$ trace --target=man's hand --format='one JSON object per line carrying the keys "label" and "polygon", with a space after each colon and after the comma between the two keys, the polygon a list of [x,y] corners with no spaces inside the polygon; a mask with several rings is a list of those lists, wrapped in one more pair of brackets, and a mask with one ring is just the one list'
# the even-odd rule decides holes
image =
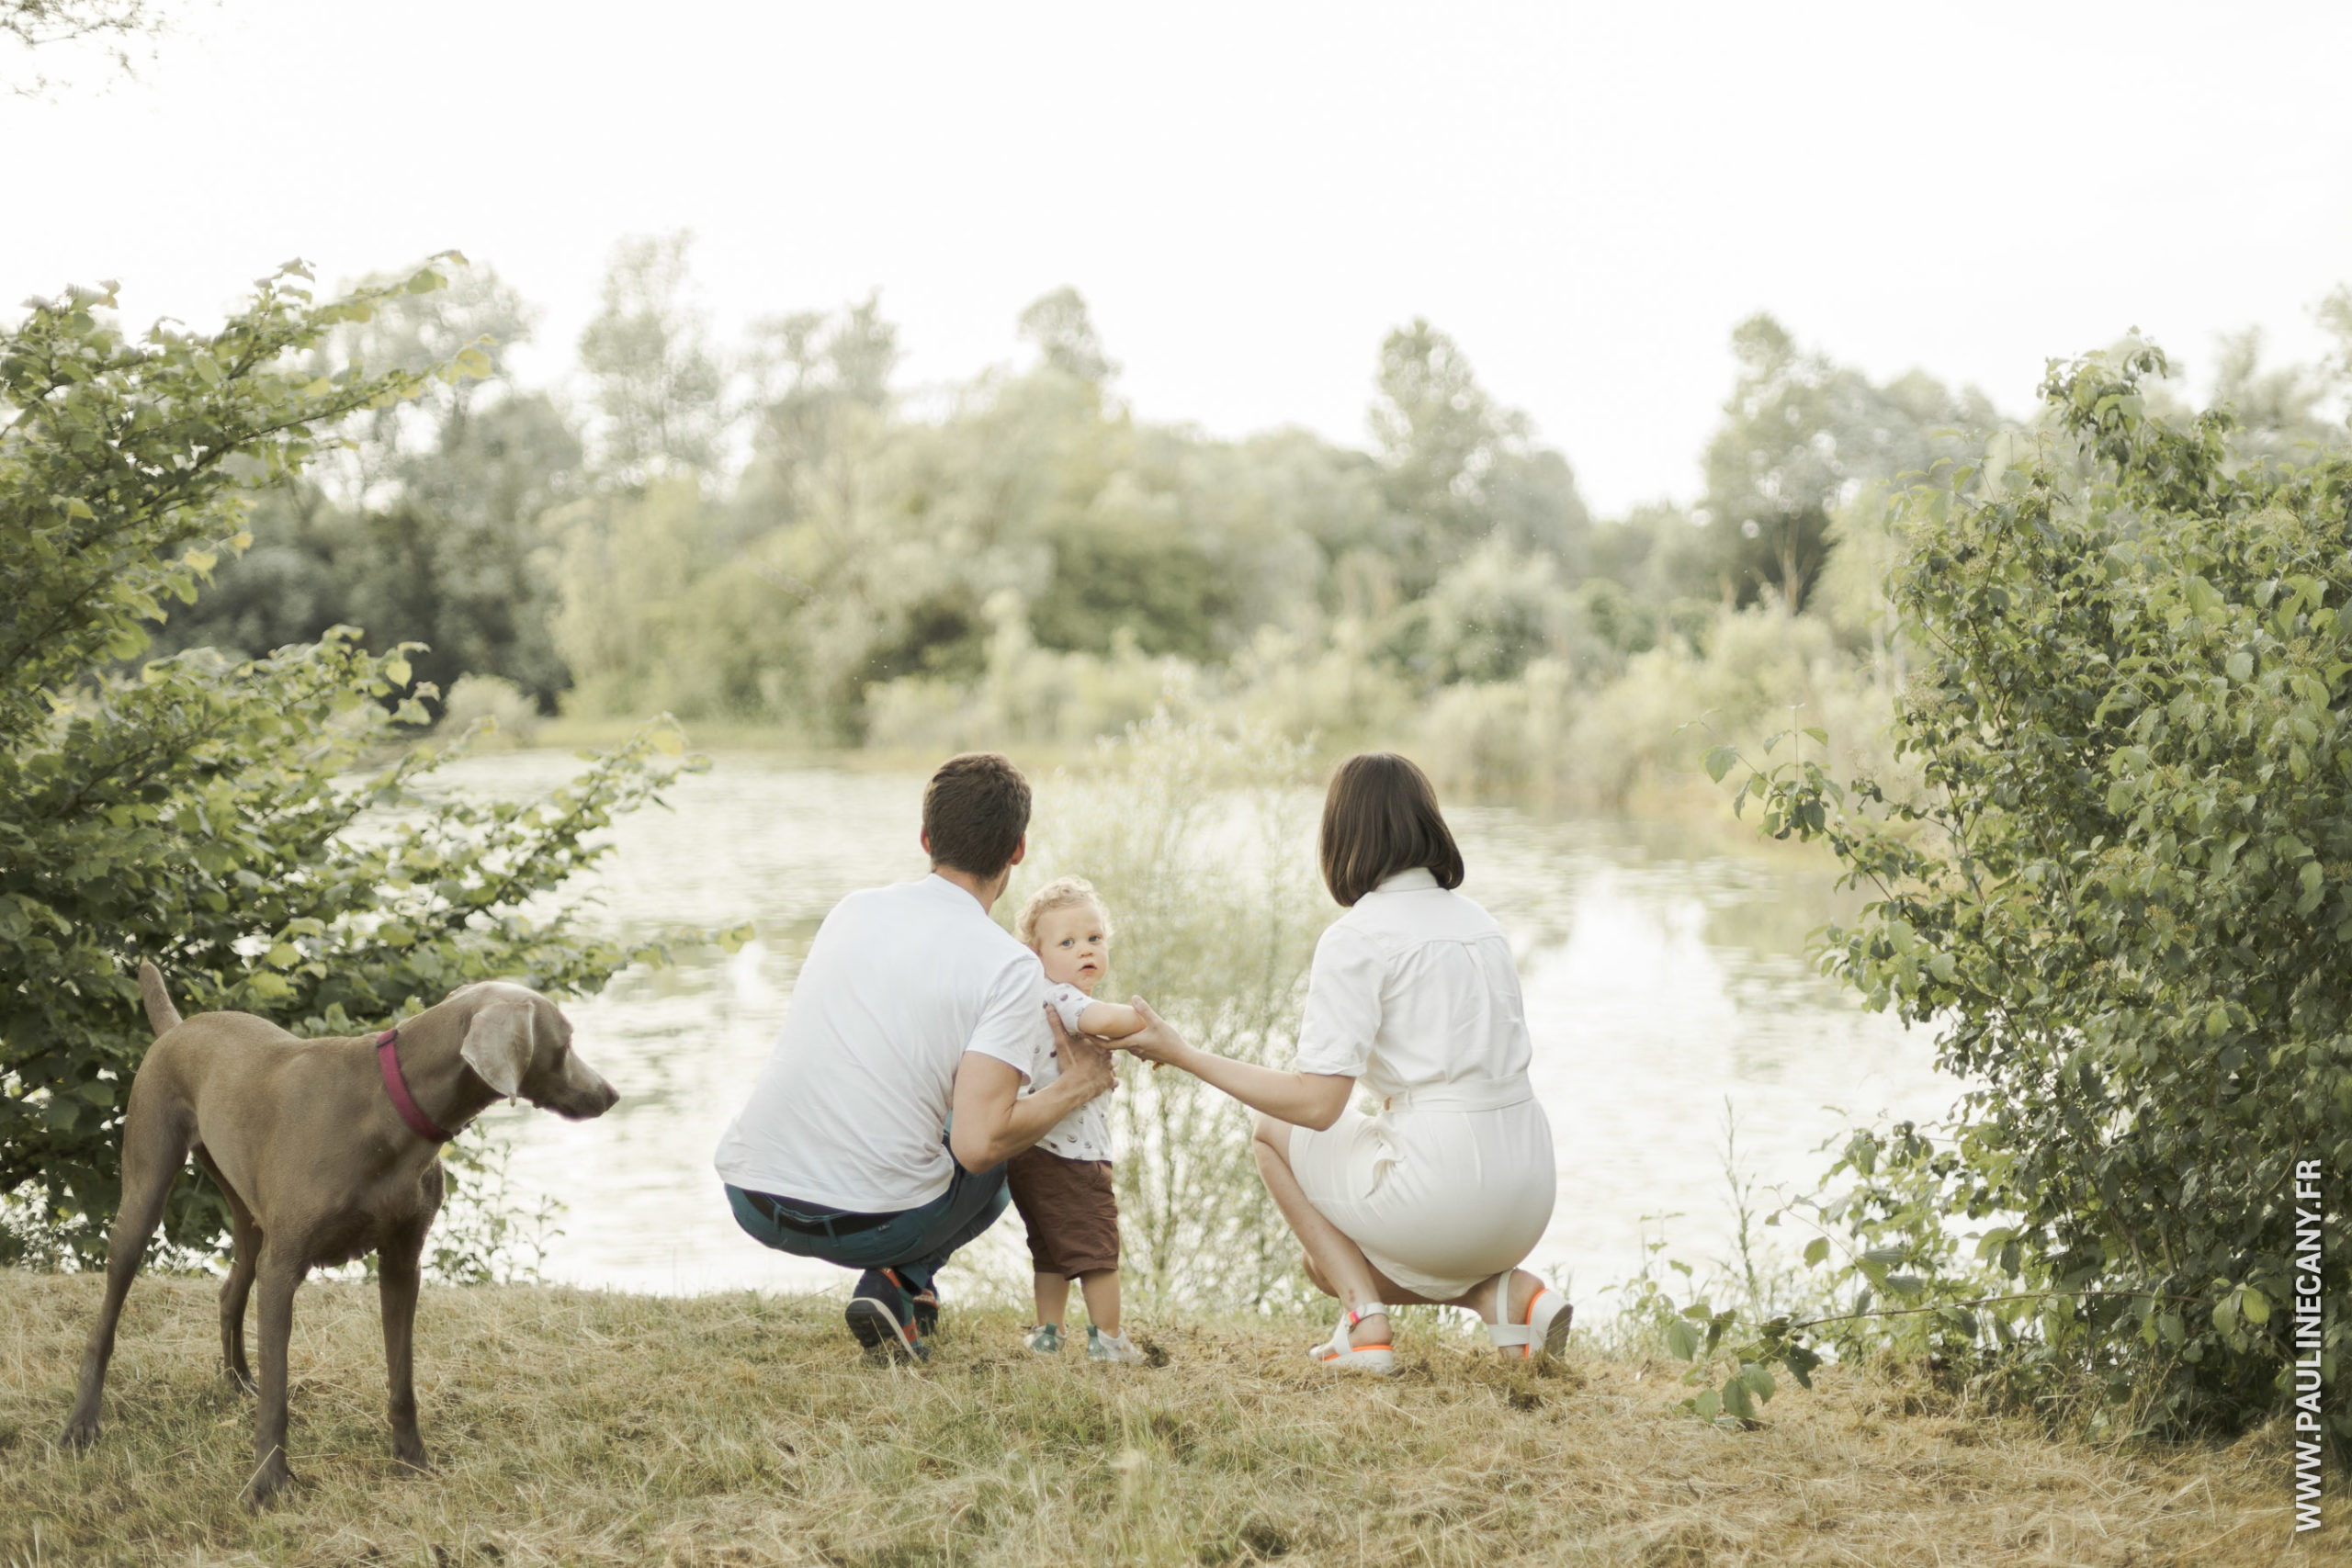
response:
{"label": "man's hand", "polygon": [[1056,1080],[1030,1096],[1020,1095],[1023,1076],[1014,1067],[992,1056],[967,1051],[960,1060],[954,1087],[949,1146],[954,1156],[967,1171],[983,1171],[1034,1145],[1064,1117],[1115,1086],[1115,1076],[1103,1043],[1090,1036],[1069,1032],[1052,1006],[1045,1008],[1060,1065]]}
{"label": "man's hand", "polygon": [[1116,1078],[1107,1048],[1093,1036],[1071,1032],[1065,1025],[1057,1010],[1048,1006],[1046,1010],[1054,1039],[1059,1071],[1057,1082],[1073,1082],[1081,1102],[1089,1101],[1115,1088]]}

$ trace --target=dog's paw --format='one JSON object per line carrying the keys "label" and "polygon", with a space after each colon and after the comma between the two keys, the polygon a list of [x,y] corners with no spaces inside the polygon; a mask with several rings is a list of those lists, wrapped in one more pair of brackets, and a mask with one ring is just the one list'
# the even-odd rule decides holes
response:
{"label": "dog's paw", "polygon": [[397,1464],[408,1471],[421,1474],[432,1474],[435,1467],[426,1450],[420,1441],[404,1444],[395,1442],[394,1456]]}
{"label": "dog's paw", "polygon": [[77,1415],[70,1418],[61,1435],[60,1442],[66,1448],[74,1451],[85,1451],[94,1445],[98,1435],[99,1422],[95,1416],[85,1416]]}
{"label": "dog's paw", "polygon": [[254,1396],[257,1391],[257,1382],[248,1369],[232,1367],[225,1370],[225,1376],[234,1391],[245,1396]]}

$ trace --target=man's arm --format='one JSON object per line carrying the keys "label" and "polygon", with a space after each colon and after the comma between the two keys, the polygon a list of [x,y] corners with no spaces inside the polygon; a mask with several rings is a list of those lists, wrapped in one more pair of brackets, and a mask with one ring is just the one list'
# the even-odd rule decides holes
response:
{"label": "man's arm", "polygon": [[967,1051],[960,1059],[954,1085],[950,1152],[967,1171],[983,1171],[1033,1146],[1065,1116],[1116,1085],[1107,1051],[1085,1037],[1070,1035],[1052,1008],[1046,1009],[1056,1043],[1061,1076],[1045,1089],[1024,1099],[1018,1094],[1023,1078],[1018,1069],[992,1056]]}

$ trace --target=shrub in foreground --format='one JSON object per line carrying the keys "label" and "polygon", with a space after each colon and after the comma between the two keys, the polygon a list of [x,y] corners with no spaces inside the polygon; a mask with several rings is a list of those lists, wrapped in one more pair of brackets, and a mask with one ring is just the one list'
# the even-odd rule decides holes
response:
{"label": "shrub in foreground", "polygon": [[[151,1036],[137,1004],[136,961],[154,958],[187,1012],[232,1008],[270,1017],[300,1033],[349,1033],[381,1025],[468,981],[505,975],[558,994],[592,989],[637,954],[580,928],[574,911],[537,902],[603,852],[594,837],[614,816],[652,797],[678,748],[674,730],[655,726],[544,803],[423,802],[412,789],[435,758],[413,750],[353,783],[390,738],[384,704],[422,720],[403,651],[370,656],[349,629],[248,662],[228,662],[202,649],[132,667],[165,600],[192,601],[219,559],[249,543],[242,523],[250,492],[294,475],[321,452],[336,420],[413,394],[425,378],[403,372],[314,374],[302,357],[339,324],[366,320],[390,289],[314,303],[298,264],[264,281],[254,302],[212,336],[158,330],[132,342],[113,317],[110,289],[35,303],[22,324],[0,333],[0,547],[9,588],[0,599],[0,1261],[96,1259],[118,1201],[120,1122],[130,1081]],[[181,1183],[165,1219],[167,1246],[211,1251],[227,1231],[220,1198],[202,1183]],[[440,375],[477,373],[482,355],[469,349]],[[423,293],[443,286],[428,268],[398,287]]]}
{"label": "shrub in foreground", "polygon": [[[2352,1431],[2337,1386],[2352,1326],[2296,1306],[2352,1291],[2352,1253],[2320,1226],[2352,1163],[2352,462],[2335,457],[2300,469],[2233,461],[2222,412],[2176,429],[2146,412],[2139,385],[2165,363],[2145,348],[2052,371],[2042,443],[1957,485],[1914,492],[1893,599],[1925,655],[1895,722],[1899,751],[1918,763],[1928,789],[1917,801],[1891,802],[1868,780],[1840,784],[1818,762],[1787,761],[1740,778],[1774,835],[1824,839],[1879,898],[1856,925],[1829,928],[1824,962],[1879,1004],[1940,1031],[1942,1065],[1972,1084],[1948,1143],[1905,1129],[1849,1150],[1865,1189],[1838,1213],[1863,1312],[1897,1310],[1932,1325],[1944,1356],[1999,1355],[2011,1376],[2086,1374],[2149,1425],[2230,1428],[2302,1404],[2342,1445]],[[1966,1301],[1938,1284],[1958,1266],[1944,1217],[1982,1222],[1974,1258],[2007,1288]],[[1727,749],[1710,755],[1719,779],[1739,763]]]}

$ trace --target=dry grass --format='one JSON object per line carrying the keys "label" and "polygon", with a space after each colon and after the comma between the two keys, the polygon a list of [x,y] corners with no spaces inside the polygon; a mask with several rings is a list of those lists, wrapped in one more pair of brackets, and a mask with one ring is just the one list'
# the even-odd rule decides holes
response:
{"label": "dry grass", "polygon": [[939,1359],[919,1373],[868,1369],[856,1359],[831,1298],[673,1300],[524,1288],[428,1292],[419,1325],[420,1397],[437,1475],[397,1472],[389,1455],[373,1291],[312,1284],[297,1305],[293,1460],[303,1483],[288,1506],[255,1519],[235,1506],[250,1453],[250,1408],[219,1376],[211,1287],[202,1280],[143,1279],[131,1298],[97,1449],[78,1458],[54,1447],[97,1281],[0,1271],[0,1563],[1452,1563],[2235,1564],[2342,1560],[2352,1515],[2335,1500],[2321,1539],[2290,1546],[2285,1463],[2276,1433],[2227,1448],[2139,1449],[2056,1444],[2016,1423],[1961,1416],[1919,1395],[1838,1375],[1774,1401],[1760,1432],[1706,1430],[1668,1408],[1678,1390],[1664,1366],[1579,1358],[1539,1376],[1408,1332],[1396,1380],[1333,1382],[1302,1360],[1299,1325],[1143,1326],[1166,1364],[1125,1370],[1029,1358],[1008,1312],[953,1315]]}

